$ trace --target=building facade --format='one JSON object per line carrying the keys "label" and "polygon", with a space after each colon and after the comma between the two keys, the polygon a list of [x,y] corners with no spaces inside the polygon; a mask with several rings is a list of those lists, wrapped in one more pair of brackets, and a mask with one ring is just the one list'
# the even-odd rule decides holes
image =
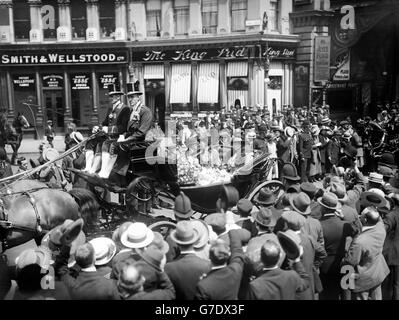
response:
{"label": "building facade", "polygon": [[[290,15],[293,26],[293,32],[301,36],[301,40],[297,52],[297,60],[295,68],[294,105],[329,104],[332,112],[343,116],[349,112],[356,116],[369,114],[373,116],[377,111],[377,106],[399,100],[399,51],[398,47],[399,39],[399,2],[394,0],[328,0],[299,0],[294,2],[293,11]],[[322,54],[325,48],[327,53]]]}
{"label": "building facade", "polygon": [[144,101],[153,111],[156,118],[161,122],[171,116],[182,115],[196,117],[207,111],[228,110],[235,105],[257,108],[267,106],[272,113],[276,113],[285,105],[293,105],[294,89],[294,68],[297,55],[298,36],[293,34],[289,15],[292,10],[292,0],[121,0],[0,0],[0,106],[12,118],[19,112],[24,112],[32,124],[40,128],[49,119],[53,120],[54,126],[61,131],[71,119],[80,127],[88,127],[102,120],[109,105],[107,94],[107,85],[116,81],[125,87],[126,82],[139,80],[145,94]]}

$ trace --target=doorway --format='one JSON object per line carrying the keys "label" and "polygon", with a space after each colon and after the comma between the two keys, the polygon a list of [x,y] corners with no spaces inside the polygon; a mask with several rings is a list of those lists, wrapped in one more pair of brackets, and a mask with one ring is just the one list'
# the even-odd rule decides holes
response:
{"label": "doorway", "polygon": [[64,124],[64,101],[63,94],[62,90],[44,90],[44,97],[45,105],[46,111],[45,109],[46,120],[52,120],[54,130],[61,132],[63,132]]}

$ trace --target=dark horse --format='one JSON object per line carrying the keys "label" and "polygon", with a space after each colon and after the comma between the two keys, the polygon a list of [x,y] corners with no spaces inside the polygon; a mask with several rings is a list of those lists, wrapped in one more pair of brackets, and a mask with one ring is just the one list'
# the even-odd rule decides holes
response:
{"label": "dark horse", "polygon": [[23,137],[23,133],[22,129],[24,128],[26,129],[30,127],[29,123],[23,114],[19,113],[17,115],[12,123],[8,121],[6,112],[5,113],[0,114],[0,147],[4,148],[6,144],[10,144],[13,150],[13,154],[11,159],[11,163],[15,164],[18,155],[18,151],[20,147]]}
{"label": "dark horse", "polygon": [[33,239],[39,243],[46,232],[61,224],[67,219],[76,220],[82,217],[85,223],[83,231],[86,232],[93,230],[98,216],[99,206],[93,194],[89,190],[79,188],[73,189],[67,192],[50,188],[43,183],[33,180],[20,180],[0,189],[0,240],[3,245],[3,251],[9,248],[15,247]]}

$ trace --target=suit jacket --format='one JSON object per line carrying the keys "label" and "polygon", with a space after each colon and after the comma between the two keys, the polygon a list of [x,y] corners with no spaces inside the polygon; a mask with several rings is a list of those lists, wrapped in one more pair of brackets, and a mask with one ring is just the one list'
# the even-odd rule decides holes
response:
{"label": "suit jacket", "polygon": [[[320,221],[308,215],[309,216],[305,216],[306,220],[304,226],[302,227],[302,231],[306,233],[318,244],[319,250],[324,251],[326,257],[325,248],[323,230]],[[314,262],[317,268],[321,265],[322,261],[318,260]]]}
{"label": "suit jacket", "polygon": [[386,261],[389,266],[399,266],[399,208],[397,207],[385,216],[383,220],[386,228],[386,233],[387,233],[384,245],[383,252]]}
{"label": "suit jacket", "polygon": [[202,276],[210,271],[210,263],[205,260],[200,258],[193,253],[188,253],[186,254],[182,254],[175,260],[166,264],[165,271],[171,280],[175,288],[176,292],[176,300],[193,300],[196,291],[196,287]]}
{"label": "suit jacket", "polygon": [[354,236],[354,230],[352,226],[348,222],[342,221],[339,217],[334,214],[330,214],[328,215],[324,215],[320,220],[323,230],[325,249],[327,253],[327,256],[320,268],[320,272],[324,274],[340,274],[341,262],[345,255],[346,238]]}
{"label": "suit jacket", "polygon": [[298,148],[300,158],[302,158],[311,159],[312,155],[312,153],[313,139],[311,134],[303,132],[299,135],[299,139]]}
{"label": "suit jacket", "polygon": [[327,157],[328,157],[332,160],[330,160],[331,164],[337,164],[339,159],[340,151],[340,141],[334,138],[329,141],[329,142],[326,149]]}
{"label": "suit jacket", "polygon": [[119,295],[117,289],[116,283],[114,280],[106,279],[103,274],[97,271],[91,272],[87,272],[81,271],[76,278],[70,275],[67,265],[69,257],[70,247],[65,245],[61,250],[60,254],[57,257],[54,267],[56,275],[58,275],[61,281],[63,281],[69,290],[73,300],[119,300]]}
{"label": "suit jacket", "polygon": [[278,139],[276,147],[277,147],[277,157],[284,162],[289,162],[291,161],[290,148],[292,140],[288,140],[287,137],[284,136],[284,137],[285,138],[281,137]]}
{"label": "suit jacket", "polygon": [[362,232],[353,239],[347,254],[342,264],[348,264],[354,267],[358,276],[355,279],[355,287],[354,292],[362,292],[373,288],[381,284],[389,273],[389,269],[382,253],[386,234],[385,228],[381,220],[376,225],[370,228],[363,228]]}
{"label": "suit jacket", "polygon": [[231,255],[228,265],[222,268],[212,270],[197,284],[196,293],[194,299],[197,300],[237,300],[238,293],[240,286],[244,265],[245,257],[242,248],[240,236],[236,230],[229,230]]}
{"label": "suit jacket", "polygon": [[306,272],[301,262],[298,262],[293,265],[294,270],[282,270],[279,268],[266,271],[259,277],[251,282],[246,297],[247,300],[297,300],[297,294],[303,292],[308,289],[310,285],[309,280],[309,276]]}
{"label": "suit jacket", "polygon": [[360,221],[359,216],[356,210],[352,207],[345,204],[343,204],[341,209],[342,217],[343,220],[352,224],[356,233],[358,233],[361,231],[362,227],[362,225]]}
{"label": "suit jacket", "polygon": [[117,135],[122,134],[126,132],[127,124],[129,119],[130,111],[129,107],[122,103],[118,103],[114,110],[112,105],[108,110],[106,116],[103,122],[102,121],[102,126],[108,126],[108,133]]}

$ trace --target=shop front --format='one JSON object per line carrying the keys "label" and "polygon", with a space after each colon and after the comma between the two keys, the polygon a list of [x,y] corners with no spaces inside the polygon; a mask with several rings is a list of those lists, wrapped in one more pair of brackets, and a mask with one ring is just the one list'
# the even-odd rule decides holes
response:
{"label": "shop front", "polygon": [[8,110],[8,117],[12,118],[22,112],[27,118],[31,125],[39,129],[43,128],[47,120],[52,120],[55,131],[64,132],[66,125],[72,121],[83,131],[104,118],[110,103],[107,95],[108,85],[116,82],[123,83],[127,76],[126,71],[128,60],[128,51],[111,49],[88,49],[84,50],[72,49],[66,50],[56,49],[46,50],[40,51],[32,51],[26,50],[22,52],[0,51],[0,68],[5,77],[0,78],[0,86],[7,89],[1,91],[7,95],[1,97],[4,104],[3,109]]}
{"label": "shop front", "polygon": [[[135,78],[139,80],[145,90],[145,102],[152,110],[157,120],[161,123],[167,118],[177,116],[196,117],[207,112],[217,112],[223,109],[228,112],[234,107],[253,109],[262,108],[266,105],[272,113],[276,113],[284,106],[292,103],[293,63],[296,57],[296,41],[282,43],[257,40],[250,43],[237,43],[233,45],[217,43],[199,46],[198,44],[167,46],[131,48],[132,70]],[[265,73],[265,64],[267,60],[267,69]]]}

